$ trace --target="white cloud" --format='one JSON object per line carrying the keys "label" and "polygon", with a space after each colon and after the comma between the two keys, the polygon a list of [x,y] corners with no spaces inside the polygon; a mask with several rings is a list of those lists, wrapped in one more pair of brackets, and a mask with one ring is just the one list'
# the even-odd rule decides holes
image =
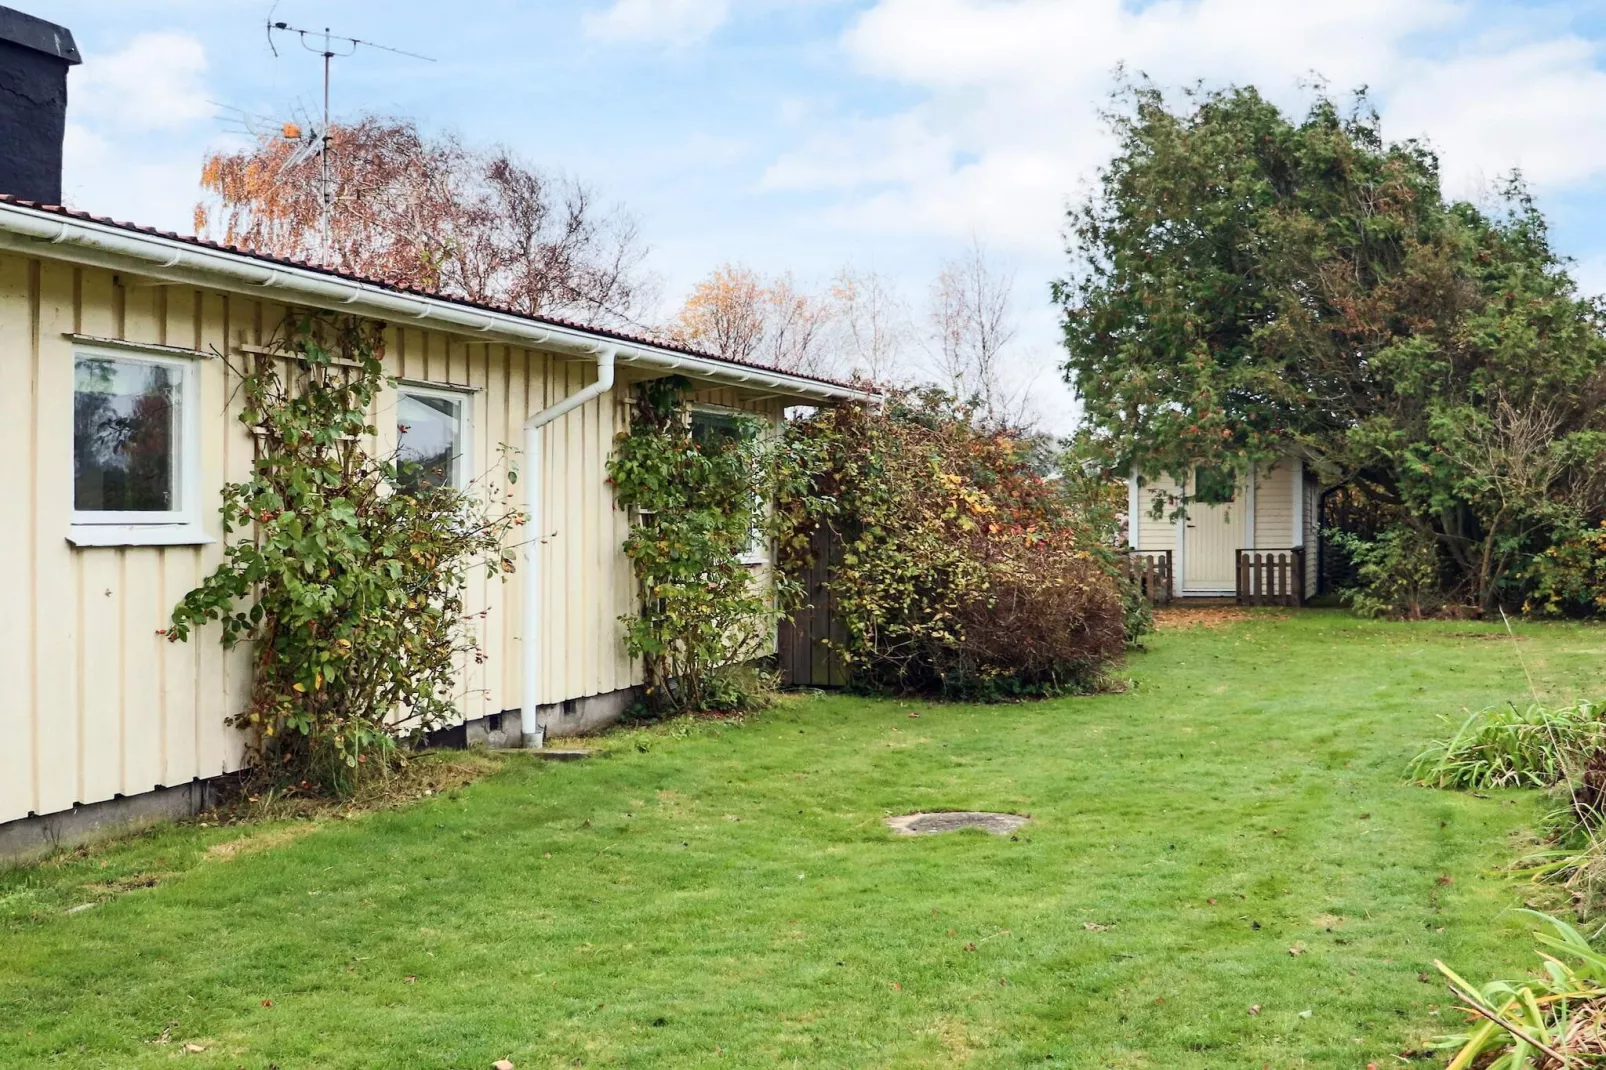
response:
{"label": "white cloud", "polygon": [[730,10],[729,0],[615,0],[607,9],[586,13],[583,22],[586,32],[591,36],[602,40],[671,46],[690,45],[707,38],[725,22]]}
{"label": "white cloud", "polygon": [[1599,48],[1586,40],[1572,36],[1508,45],[1493,42],[1454,59],[1410,66],[1389,87],[1385,117],[1395,135],[1427,137],[1441,153],[1447,187],[1459,195],[1472,195],[1485,180],[1518,167],[1541,189],[1560,189],[1606,175],[1606,73],[1597,66]]}
{"label": "white cloud", "polygon": [[201,164],[208,143],[217,138],[206,80],[208,65],[204,46],[189,34],[167,32],[136,35],[120,52],[89,56],[69,74],[69,108],[64,150],[64,198],[77,208],[183,232],[191,230]]}
{"label": "white cloud", "polygon": [[1487,33],[1490,12],[1453,0],[1159,0],[1139,8],[1121,0],[880,0],[849,27],[840,44],[862,72],[919,93],[918,103],[889,114],[839,114],[816,122],[765,174],[765,187],[836,193],[826,218],[843,227],[959,237],[975,232],[1029,257],[1058,258],[1063,206],[1083,193],[1112,146],[1099,114],[1118,64],[1146,73],[1163,85],[1252,83],[1287,107],[1300,107],[1303,83],[1320,74],[1337,91],[1369,85],[1391,137],[1427,135],[1440,150],[1450,192],[1470,196],[1484,180],[1519,165],[1542,191],[1606,176],[1606,80],[1595,44],[1557,29]]}
{"label": "white cloud", "polygon": [[71,115],[90,124],[132,132],[178,130],[211,116],[214,109],[208,101],[206,89],[207,58],[203,44],[191,35],[174,32],[155,32],[136,35],[123,50],[107,55],[87,55],[82,66],[74,69],[70,79]]}

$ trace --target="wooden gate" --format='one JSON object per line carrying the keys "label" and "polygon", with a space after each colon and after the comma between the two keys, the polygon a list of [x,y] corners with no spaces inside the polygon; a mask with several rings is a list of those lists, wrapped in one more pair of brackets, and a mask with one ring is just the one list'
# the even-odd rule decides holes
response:
{"label": "wooden gate", "polygon": [[1303,548],[1279,550],[1237,550],[1237,599],[1240,604],[1298,606],[1305,601],[1305,554]]}
{"label": "wooden gate", "polygon": [[1130,551],[1125,558],[1125,566],[1128,577],[1137,585],[1141,596],[1153,606],[1171,602],[1175,592],[1172,550],[1146,552]]}
{"label": "wooden gate", "polygon": [[792,688],[820,687],[825,688],[843,687],[847,682],[847,671],[838,652],[845,633],[836,617],[834,602],[828,584],[840,559],[840,543],[829,528],[823,525],[816,531],[811,549],[813,561],[807,572],[797,578],[804,586],[804,604],[791,616],[780,621],[778,641],[778,662],[783,687]]}

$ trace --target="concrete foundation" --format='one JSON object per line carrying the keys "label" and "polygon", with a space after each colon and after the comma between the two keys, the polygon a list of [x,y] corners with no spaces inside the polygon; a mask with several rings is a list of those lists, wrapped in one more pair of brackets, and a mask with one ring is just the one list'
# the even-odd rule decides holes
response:
{"label": "concrete foundation", "polygon": [[188,818],[215,805],[230,778],[220,777],[87,805],[48,815],[32,816],[0,824],[0,865],[16,865],[38,860],[58,851],[122,835],[165,822]]}
{"label": "concrete foundation", "polygon": [[[188,818],[215,805],[228,778],[215,778],[83,806],[48,815],[32,816],[0,824],[0,866],[33,862],[54,852],[132,832],[164,822]],[[549,741],[595,734],[618,722],[640,695],[637,687],[540,707],[537,714]],[[443,747],[486,746],[495,749],[518,749],[524,745],[519,710],[511,710],[431,733],[428,744]]]}
{"label": "concrete foundation", "polygon": [[[586,697],[538,707],[538,722],[544,726],[547,740],[579,737],[598,733],[617,723],[640,696],[639,688],[628,688],[606,694]],[[432,736],[431,743],[444,746],[484,746],[494,749],[518,749],[524,746],[519,710],[514,709],[472,721]]]}

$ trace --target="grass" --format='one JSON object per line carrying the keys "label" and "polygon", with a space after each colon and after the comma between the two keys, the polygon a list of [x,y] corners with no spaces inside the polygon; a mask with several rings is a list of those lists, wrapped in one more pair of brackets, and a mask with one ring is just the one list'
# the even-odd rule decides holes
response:
{"label": "grass", "polygon": [[[1431,961],[1441,957],[1465,977],[1516,976],[1532,964],[1524,919],[1509,911],[1529,890],[1494,874],[1543,805],[1534,792],[1447,793],[1407,785],[1404,764],[1440,726],[1435,715],[1528,697],[1512,644],[1481,624],[1378,624],[1317,611],[1160,633],[1130,665],[1127,693],[990,709],[831,697],[796,700],[746,723],[679,724],[611,735],[591,762],[543,765],[514,756],[490,778],[389,811],[237,828],[178,827],[0,877],[0,1067],[485,1068],[506,1057],[518,1067],[627,1066],[1290,1068],[1383,1065],[1460,1024]],[[1520,649],[1551,704],[1606,691],[1606,629],[1524,624]],[[1034,818],[1017,836],[892,837],[884,815],[934,808],[1013,810]]]}

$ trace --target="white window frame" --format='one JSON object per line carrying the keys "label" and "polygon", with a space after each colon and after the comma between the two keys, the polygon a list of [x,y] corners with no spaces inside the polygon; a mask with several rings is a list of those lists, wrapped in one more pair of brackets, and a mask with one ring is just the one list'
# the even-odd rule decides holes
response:
{"label": "white window frame", "polygon": [[430,397],[454,402],[459,406],[460,416],[457,450],[454,457],[451,486],[460,492],[469,489],[474,479],[474,449],[475,427],[473,402],[474,391],[469,389],[404,380],[397,383],[396,421],[397,425],[396,444],[398,455],[401,447],[400,422],[400,404],[403,396]]}
{"label": "white window frame", "polygon": [[[750,530],[748,545],[738,557],[739,563],[750,566],[768,565],[771,561],[769,541],[764,535],[761,526],[756,525]],[[761,415],[747,410],[721,405],[697,403],[688,406],[688,420],[693,419],[698,413],[719,416],[741,416],[762,419]],[[762,502],[761,508],[766,514],[772,507],[772,503]]]}
{"label": "white window frame", "polygon": [[[164,512],[93,510],[72,509],[68,541],[76,547],[94,547],[202,545],[215,541],[205,533],[200,505],[200,450],[201,436],[199,368],[206,354],[176,353],[168,347],[149,347],[77,343],[73,347],[73,390],[76,397],[76,363],[81,359],[162,366],[178,371],[178,411],[174,433],[177,440],[173,488],[179,508]],[[76,502],[76,485],[69,491]]]}

